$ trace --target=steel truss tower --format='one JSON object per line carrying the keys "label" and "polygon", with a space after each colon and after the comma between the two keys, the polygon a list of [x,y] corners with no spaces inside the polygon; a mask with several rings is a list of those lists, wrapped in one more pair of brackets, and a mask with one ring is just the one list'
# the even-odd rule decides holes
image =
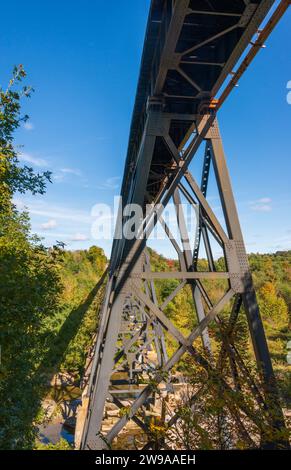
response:
{"label": "steel truss tower", "polygon": [[[102,309],[89,382],[86,391],[87,410],[80,442],[81,449],[108,449],[130,421],[136,425],[144,438],[140,448],[168,448],[167,435],[154,440],[151,425],[154,419],[168,430],[179,421],[179,413],[165,413],[164,405],[174,393],[177,365],[187,355],[216,383],[216,392],[228,408],[238,428],[252,447],[273,448],[288,448],[284,421],[269,353],[251,276],[216,115],[219,103],[212,100],[224,73],[240,56],[246,44],[274,2],[241,2],[241,9],[227,9],[227,2],[212,2],[220,5],[211,11],[206,5],[210,2],[199,2],[201,11],[194,10],[193,2],[182,0],[174,2],[152,2],[141,73],[122,190],[123,202],[120,208],[120,223],[117,228],[111,256],[108,281]],[[151,253],[146,247],[148,237],[159,223],[176,251],[178,263],[160,272],[151,270]],[[193,328],[185,334],[167,315],[167,306],[184,289],[190,289],[193,300]],[[234,332],[241,317],[246,317],[260,380],[259,384],[249,371],[237,346]],[[185,25],[205,16],[225,19],[218,33],[216,21],[208,39],[200,32],[199,42],[191,43],[191,36]],[[139,235],[131,239],[128,224],[131,215],[125,211],[127,203],[139,204],[143,209],[143,218],[139,222]],[[224,219],[218,218],[207,193],[211,169],[217,186]],[[178,235],[172,233],[162,214],[171,200],[175,206]],[[203,143],[206,147],[199,181],[190,173],[189,164],[199,158],[198,151]],[[194,245],[190,242],[193,234],[188,234],[185,207],[186,201],[196,217]],[[173,280],[173,288],[166,298],[157,298],[156,285],[167,279]],[[226,430],[228,417],[221,416],[222,448],[231,448],[231,438]],[[107,403],[115,405],[120,411],[119,416],[104,427]],[[214,244],[220,246],[224,257],[223,269],[217,265],[213,251]],[[245,427],[245,422],[251,422],[260,436],[260,443],[256,442]],[[211,283],[221,282],[220,297],[212,299]],[[198,260],[203,246],[208,268],[202,271]],[[229,33],[238,26],[241,30],[232,43]],[[202,85],[206,68],[212,83]],[[254,398],[255,408],[249,407],[246,392]],[[217,58],[211,49],[204,49],[207,43],[216,45]],[[221,61],[218,74],[213,74],[219,57]],[[229,367],[230,376],[226,379],[223,373],[224,367]],[[169,353],[168,342],[175,346],[174,352]],[[162,40],[156,24],[162,25]],[[160,52],[153,52],[161,40]],[[214,331],[218,332],[220,343],[214,337]],[[230,25],[225,18],[232,18]],[[150,91],[145,85],[149,80]],[[195,394],[189,399],[195,401]]]}

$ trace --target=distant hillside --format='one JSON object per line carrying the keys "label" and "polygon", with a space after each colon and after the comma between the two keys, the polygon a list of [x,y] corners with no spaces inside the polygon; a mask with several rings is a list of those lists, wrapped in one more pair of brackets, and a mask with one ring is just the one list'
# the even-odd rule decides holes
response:
{"label": "distant hillside", "polygon": [[88,350],[90,348],[92,336],[97,331],[99,306],[102,299],[103,291],[98,289],[97,284],[105,269],[107,264],[107,259],[102,249],[93,245],[89,250],[68,251],[64,251],[60,268],[60,275],[63,286],[62,299],[62,308],[45,322],[44,327],[48,333],[49,356],[47,366],[56,370],[61,370],[80,375],[85,362]]}
{"label": "distant hillside", "polygon": [[[257,295],[258,301],[275,370],[283,399],[290,406],[291,389],[290,368],[287,363],[287,341],[291,339],[290,333],[291,317],[291,251],[282,251],[272,254],[249,254],[249,260]],[[196,324],[196,319],[193,315],[193,305],[192,298],[189,288],[184,288],[166,308],[167,315],[171,317],[175,324],[186,333]],[[174,270],[178,268],[177,261],[169,260],[151,250],[152,270],[159,271]],[[158,300],[163,301],[176,286],[179,281],[173,280],[156,281]],[[225,281],[219,280],[214,282],[205,281],[205,285],[212,301],[218,299],[224,288]],[[247,331],[245,316],[241,314],[241,321],[239,327],[239,335],[243,337],[243,331]],[[249,340],[241,345],[242,352],[253,356]],[[197,268],[202,271],[208,269],[206,260],[200,259]],[[224,270],[224,260],[221,258],[216,261],[216,268],[219,272]],[[215,326],[212,330],[215,336]],[[238,336],[238,341],[242,340]],[[247,350],[243,351],[246,346]]]}
{"label": "distant hillside", "polygon": [[[105,289],[97,290],[98,282],[108,262],[103,250],[93,246],[89,250],[67,251],[61,253],[59,265],[59,277],[62,287],[58,307],[42,318],[39,328],[39,337],[35,346],[38,350],[32,355],[29,365],[30,372],[16,397],[18,406],[22,409],[16,428],[7,424],[7,436],[11,427],[12,439],[18,433],[26,439],[25,447],[29,448],[34,438],[33,423],[36,418],[36,409],[40,410],[38,420],[43,421],[41,401],[47,393],[49,382],[56,372],[66,372],[77,381],[81,378],[89,348],[92,344],[92,338],[97,329],[100,306]],[[291,251],[268,255],[250,254],[249,259],[253,274],[259,302],[275,370],[277,375],[284,406],[290,406],[290,389],[289,371],[286,359],[286,347],[289,331],[291,298],[290,294],[291,258]],[[186,333],[193,328],[197,321],[194,312],[193,300],[188,285],[168,305],[165,312],[182,331]],[[166,258],[151,250],[152,270],[177,270],[177,262]],[[244,357],[253,355],[249,343],[245,338],[246,324],[245,317],[242,313],[237,332],[237,340]],[[163,301],[176,286],[177,280],[163,280],[155,282],[159,301]],[[220,295],[225,281],[216,281],[212,286],[210,294],[213,301]],[[217,270],[224,270],[224,261],[220,258],[216,263]],[[218,333],[214,326],[210,331],[215,344]],[[199,269],[203,270],[207,269],[205,259],[199,261]],[[170,352],[175,346],[169,338],[167,344]],[[14,399],[14,389],[10,387],[11,399]],[[24,357],[21,367],[26,363]]]}
{"label": "distant hillside", "polygon": [[[52,361],[58,358],[56,362],[62,370],[66,370],[80,374],[86,358],[86,352],[90,346],[90,340],[97,327],[97,313],[102,295],[102,292],[95,298],[88,301],[88,296],[105,268],[107,261],[103,251],[96,247],[92,247],[87,251],[64,252],[64,261],[61,270],[61,275],[64,285],[63,299],[64,305],[63,309],[55,314],[53,322],[50,318],[46,326],[54,329],[55,333],[67,322],[68,336],[65,341],[72,335],[60,362],[59,354],[62,349],[62,340],[56,342],[52,350]],[[286,399],[289,393],[287,376],[288,368],[286,360],[286,347],[290,332],[288,328],[291,322],[291,251],[272,254],[249,254],[249,260],[257,293],[261,314],[263,319],[274,366],[281,388],[282,394]],[[166,308],[166,312],[184,332],[189,331],[196,323],[196,319],[193,313],[193,303],[190,291],[186,286]],[[150,249],[152,269],[156,271],[174,270],[178,268],[176,261],[164,257]],[[176,286],[177,280],[156,281],[157,292],[159,300],[163,301]],[[211,284],[210,294],[213,300],[220,295],[225,281],[217,281]],[[219,258],[216,262],[216,269],[222,271],[224,268],[224,260]],[[198,269],[203,270],[207,269],[206,260],[200,259]],[[80,315],[73,315],[74,309],[78,309]],[[245,320],[240,327],[246,329]]]}

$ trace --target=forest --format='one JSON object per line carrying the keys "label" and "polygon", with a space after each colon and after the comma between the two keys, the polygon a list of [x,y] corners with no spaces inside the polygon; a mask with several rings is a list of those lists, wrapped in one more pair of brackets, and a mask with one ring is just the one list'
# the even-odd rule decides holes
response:
{"label": "forest", "polygon": [[[71,252],[57,249],[47,251],[22,232],[22,246],[25,250],[25,255],[10,244],[1,237],[1,286],[6,286],[1,288],[1,335],[2,353],[1,376],[1,398],[5,404],[1,409],[1,448],[31,449],[36,447],[37,424],[43,420],[42,401],[51,390],[51,381],[54,375],[60,372],[68,374],[78,384],[82,376],[88,352],[98,325],[98,314],[103,292],[101,288],[96,294],[97,283],[108,263],[102,249],[94,246],[87,250]],[[287,363],[287,342],[290,337],[290,271],[291,251],[265,255],[251,254],[249,259],[252,269],[269,346],[284,408],[290,408],[290,370]],[[191,293],[186,289],[177,296],[167,309],[167,313],[181,330],[185,331],[195,323]],[[175,263],[151,251],[154,269],[164,270]],[[173,288],[172,281],[164,281],[157,288],[159,299],[164,299]],[[21,222],[17,228],[21,232],[28,227]],[[245,325],[241,323],[240,335],[242,342]],[[38,268],[41,259],[42,272]],[[61,448],[67,447],[63,441]],[[248,343],[248,349],[251,354],[251,347]],[[37,263],[38,270],[32,263]]]}
{"label": "forest", "polygon": [[[0,384],[0,397],[2,405],[0,412],[0,449],[34,449],[43,447],[37,442],[38,424],[44,420],[42,402],[51,391],[51,382],[57,373],[67,373],[78,385],[83,375],[87,355],[98,326],[98,318],[103,292],[98,283],[109,262],[101,248],[94,246],[86,250],[67,251],[61,242],[50,248],[44,246],[42,240],[31,232],[29,214],[18,210],[12,201],[15,193],[43,194],[51,179],[50,172],[36,173],[29,166],[20,166],[13,141],[14,132],[27,117],[21,115],[20,99],[29,97],[33,90],[21,86],[21,80],[26,76],[23,66],[15,67],[8,89],[0,89],[0,245],[0,343],[1,347]],[[291,316],[291,250],[272,254],[250,254],[249,259],[273,363],[279,386],[280,398],[284,409],[290,409],[290,368],[287,363],[287,346]],[[196,322],[190,290],[186,286],[167,307],[166,313],[182,331],[189,331]],[[238,337],[241,353],[251,363],[253,356],[249,339],[246,334],[246,320],[243,314],[235,333]],[[176,261],[168,259],[150,250],[152,269],[161,271],[175,268]],[[156,281],[158,300],[162,302],[175,287],[175,280],[167,281]],[[194,382],[196,372],[185,359],[179,372],[190,370]],[[201,432],[199,438],[200,448],[211,447],[209,439]],[[212,287],[211,295],[215,298],[222,288],[219,280]],[[216,260],[216,270],[223,270],[223,258]],[[206,270],[206,260],[199,259],[199,269]],[[63,443],[47,448],[70,448],[69,444]],[[214,329],[212,333],[214,343],[219,332]],[[170,351],[172,346],[170,340],[167,345]]]}

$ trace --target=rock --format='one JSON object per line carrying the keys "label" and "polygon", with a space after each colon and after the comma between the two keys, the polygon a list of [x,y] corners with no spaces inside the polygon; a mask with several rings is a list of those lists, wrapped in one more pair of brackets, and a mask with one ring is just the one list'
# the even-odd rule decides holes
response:
{"label": "rock", "polygon": [[45,399],[42,403],[42,407],[44,411],[46,418],[46,419],[50,419],[54,413],[57,405],[55,401],[51,399]]}
{"label": "rock", "polygon": [[118,410],[117,406],[113,403],[108,402],[108,404],[107,402],[105,408],[107,412],[109,411],[113,411]]}
{"label": "rock", "polygon": [[120,413],[118,409],[116,411],[116,409],[114,410],[107,410],[106,415],[109,417],[115,417],[119,418],[120,417]]}
{"label": "rock", "polygon": [[150,411],[146,410],[145,412],[145,416],[147,416],[160,417],[160,413],[154,412],[155,411]]}

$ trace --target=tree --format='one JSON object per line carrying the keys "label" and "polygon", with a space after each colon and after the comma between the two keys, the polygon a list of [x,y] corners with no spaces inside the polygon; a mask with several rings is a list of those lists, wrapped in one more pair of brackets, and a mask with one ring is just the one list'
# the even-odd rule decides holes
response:
{"label": "tree", "polygon": [[19,164],[18,154],[13,144],[14,132],[20,125],[28,119],[27,115],[21,116],[21,99],[24,97],[30,97],[33,90],[31,87],[25,86],[21,87],[20,82],[27,76],[21,64],[14,68],[12,77],[7,88],[5,90],[0,86],[0,186],[1,190],[0,201],[0,210],[12,208],[10,207],[12,194],[18,191],[22,193],[30,191],[34,194],[38,193],[42,194],[45,192],[46,182],[50,180],[51,172],[45,172],[42,174],[36,174],[31,167],[26,166],[22,167]]}
{"label": "tree", "polygon": [[18,212],[11,199],[16,191],[23,193],[29,191],[33,194],[44,194],[46,184],[50,179],[50,173],[37,174],[28,166],[21,167],[13,140],[15,130],[29,117],[21,115],[20,101],[24,97],[29,97],[32,91],[30,87],[21,87],[19,82],[27,76],[21,65],[14,69],[12,78],[6,90],[0,89],[0,340],[2,355],[0,371],[0,399],[2,404],[0,414],[0,445],[1,449],[30,448],[33,444],[36,428],[32,425],[40,403],[41,379],[34,380],[34,374],[45,348],[42,326],[42,320],[58,308],[61,289],[59,271],[58,246],[51,250],[46,249],[38,238],[31,235],[28,213]]}
{"label": "tree", "polygon": [[278,330],[288,324],[288,308],[283,298],[279,297],[276,290],[274,283],[266,282],[259,291],[258,295],[260,308],[262,316],[266,321],[271,322],[275,325]]}

